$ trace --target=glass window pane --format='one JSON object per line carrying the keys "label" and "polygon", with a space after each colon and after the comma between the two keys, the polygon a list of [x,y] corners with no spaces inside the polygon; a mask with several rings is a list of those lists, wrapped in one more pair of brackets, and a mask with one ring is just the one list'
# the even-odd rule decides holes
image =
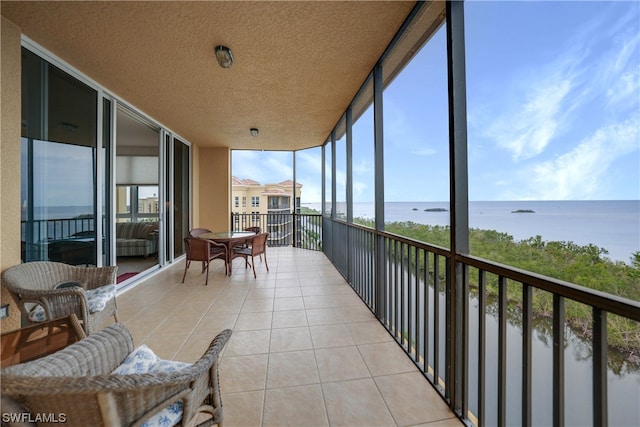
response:
{"label": "glass window pane", "polygon": [[324,215],[331,215],[332,211],[333,193],[332,181],[333,171],[332,162],[333,154],[332,150],[333,145],[331,141],[328,141],[324,146],[324,155],[325,191],[324,198],[325,202],[324,211]]}
{"label": "glass window pane", "polygon": [[335,143],[336,153],[336,169],[335,173],[336,185],[336,212],[335,216],[337,219],[346,220],[347,216],[346,173],[347,173],[346,146],[346,119],[343,117],[336,128],[336,139]]}
{"label": "glass window pane", "polygon": [[159,203],[160,133],[158,128],[154,127],[137,114],[120,106],[117,111],[116,128],[116,166],[115,170],[116,192],[116,254],[119,274],[130,273],[138,273],[156,266],[159,261],[158,255],[160,242],[159,218],[160,208]]}
{"label": "glass window pane", "polygon": [[[640,48],[639,40],[640,6],[636,2],[471,2],[465,5],[469,161],[470,227],[501,232],[515,241],[572,242],[588,251],[591,244],[596,258],[630,263],[632,253],[639,250],[640,216],[638,200],[640,193]],[[486,250],[472,240],[471,253],[482,257],[492,257]],[[535,17],[544,17],[545,29],[540,33]],[[539,268],[537,272],[557,277],[559,272]],[[575,282],[575,277],[563,278]]]}
{"label": "glass window pane", "polygon": [[23,261],[50,260],[76,265],[96,265],[96,204],[97,92],[23,48],[23,106],[21,156],[21,186]]}
{"label": "glass window pane", "polygon": [[179,140],[174,138],[174,143],[173,200],[174,230],[174,257],[178,257],[185,252],[183,239],[188,235],[190,221],[190,190],[189,186],[190,170],[190,147]]}
{"label": "glass window pane", "polygon": [[352,160],[353,186],[352,190],[353,196],[353,222],[373,228],[375,219],[375,183],[374,138],[373,95],[373,85],[370,80],[360,96],[353,104],[352,111],[353,122],[352,129]]}
{"label": "glass window pane", "polygon": [[[445,247],[449,247],[449,234],[443,227],[449,226],[449,146],[446,35],[445,26],[441,27],[388,86],[383,91],[384,126],[385,230],[404,235]],[[420,224],[419,228],[406,226],[408,222]]]}

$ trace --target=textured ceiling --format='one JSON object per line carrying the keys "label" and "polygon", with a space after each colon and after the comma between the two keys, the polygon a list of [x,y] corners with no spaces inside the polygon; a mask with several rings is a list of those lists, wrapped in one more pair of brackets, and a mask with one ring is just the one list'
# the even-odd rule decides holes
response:
{"label": "textured ceiling", "polygon": [[[188,140],[201,146],[224,146],[236,149],[290,150],[320,145],[325,141],[331,130],[415,4],[411,1],[314,1],[248,2],[244,1],[102,2],[19,2],[1,1],[2,15],[20,27],[25,35],[84,73],[115,94]],[[236,60],[230,69],[222,69],[214,59],[213,48],[220,44],[230,47]],[[251,127],[259,127],[260,135],[253,139],[248,132]]]}

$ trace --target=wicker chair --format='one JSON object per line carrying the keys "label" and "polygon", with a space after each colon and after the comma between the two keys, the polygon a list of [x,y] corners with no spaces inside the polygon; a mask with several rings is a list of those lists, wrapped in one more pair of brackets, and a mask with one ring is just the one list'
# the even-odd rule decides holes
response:
{"label": "wicker chair", "polygon": [[185,268],[182,280],[183,284],[186,277],[187,271],[190,265],[191,261],[201,261],[202,265],[202,273],[206,272],[206,276],[205,285],[208,285],[209,267],[210,262],[217,258],[223,258],[225,265],[225,275],[227,272],[227,266],[228,262],[227,257],[227,249],[226,245],[203,239],[191,237],[186,237],[184,240],[186,252],[186,257]]}
{"label": "wicker chair", "polygon": [[66,426],[138,426],[169,407],[181,402],[182,411],[180,425],[190,425],[197,420],[204,426],[222,423],[222,409],[218,377],[218,356],[231,335],[230,329],[223,331],[215,337],[203,355],[193,364],[176,370],[138,374],[116,374],[112,373],[134,349],[131,333],[121,324],[114,324],[56,353],[37,360],[4,368],[1,372],[1,386],[4,413],[10,408],[17,412],[30,412],[34,414],[64,414]]}
{"label": "wicker chair", "polygon": [[[14,298],[25,319],[32,323],[65,317],[74,314],[82,324],[84,331],[88,335],[96,331],[108,317],[113,316],[118,323],[115,288],[108,288],[104,285],[115,285],[117,266],[103,267],[89,267],[73,266],[61,263],[45,261],[36,261],[13,266],[5,270],[2,274],[2,283]],[[95,295],[101,298],[108,294],[100,294],[104,290],[113,291],[113,296],[98,306],[94,305],[91,297]],[[69,282],[81,285],[56,289],[56,287]]]}
{"label": "wicker chair", "polygon": [[201,236],[202,234],[211,233],[211,230],[204,228],[194,228],[189,231],[189,236],[192,237],[197,238]]}
{"label": "wicker chair", "polygon": [[248,267],[249,263],[248,258],[251,257],[251,265],[253,270],[254,278],[257,278],[255,267],[255,257],[264,255],[264,261],[267,271],[269,271],[266,254],[268,233],[259,233],[252,238],[249,247],[242,247],[234,248],[232,258],[241,257],[245,259],[245,266]]}

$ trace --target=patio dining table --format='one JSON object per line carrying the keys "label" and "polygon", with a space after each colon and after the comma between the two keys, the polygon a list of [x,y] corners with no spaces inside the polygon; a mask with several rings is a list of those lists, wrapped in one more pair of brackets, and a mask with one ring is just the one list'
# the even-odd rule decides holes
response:
{"label": "patio dining table", "polygon": [[228,267],[228,275],[231,276],[232,272],[232,260],[233,250],[235,246],[242,244],[257,234],[251,231],[223,231],[221,232],[214,232],[201,234],[199,238],[213,241],[217,243],[221,243],[225,245],[227,253]]}

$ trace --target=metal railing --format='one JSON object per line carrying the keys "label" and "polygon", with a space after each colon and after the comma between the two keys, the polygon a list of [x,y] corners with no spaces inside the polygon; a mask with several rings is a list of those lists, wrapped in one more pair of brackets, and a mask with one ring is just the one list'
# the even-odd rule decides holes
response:
{"label": "metal railing", "polygon": [[318,214],[303,214],[284,212],[286,213],[270,213],[264,214],[242,213],[232,213],[231,218],[231,231],[240,231],[250,227],[258,226],[264,232],[269,232],[267,246],[292,246],[304,249],[317,250],[322,250],[322,216]]}
{"label": "metal railing", "polygon": [[[324,252],[454,411],[468,423],[480,426],[513,424],[527,426],[540,423],[539,418],[532,422],[534,376],[550,377],[548,419],[542,423],[565,426],[567,405],[565,401],[568,392],[590,385],[591,422],[595,426],[608,426],[608,380],[609,346],[607,338],[607,318],[615,316],[630,324],[631,330],[640,331],[640,303],[470,256],[451,254],[450,250],[361,226],[323,217],[323,244]],[[587,306],[591,324],[589,352],[592,356],[591,378],[572,384],[567,383],[565,353],[571,330],[566,314],[568,306]],[[534,338],[542,330],[551,334],[551,372],[535,370],[532,358]],[[547,310],[542,316],[534,312],[534,294],[538,303],[546,304]],[[520,329],[519,343],[508,337],[508,328]],[[630,408],[634,406],[634,396],[628,396]]]}

